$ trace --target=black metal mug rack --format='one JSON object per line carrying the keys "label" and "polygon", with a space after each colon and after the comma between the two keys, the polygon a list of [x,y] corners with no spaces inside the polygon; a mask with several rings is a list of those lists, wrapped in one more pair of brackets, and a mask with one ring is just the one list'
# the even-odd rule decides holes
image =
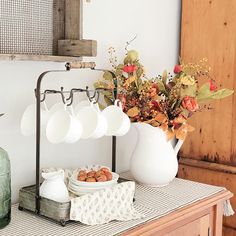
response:
{"label": "black metal mug rack", "polygon": [[[48,94],[60,94],[62,98],[63,103],[68,106],[72,105],[73,101],[73,97],[74,93],[81,92],[85,92],[87,95],[90,101],[95,99],[97,101],[99,98],[100,90],[104,90],[104,88],[98,88],[90,91],[88,87],[84,89],[78,88],[74,88],[69,91],[64,91],[62,86],[61,90],[46,90],[43,92],[41,92],[41,84],[44,77],[48,74],[52,72],[57,72],[59,73],[64,72],[64,73],[69,71],[72,69],[76,69],[89,68],[92,70],[107,72],[106,71],[110,72],[113,78],[114,85],[114,89],[112,89],[113,95],[113,103],[117,97],[117,82],[116,75],[112,71],[101,69],[95,69],[95,63],[91,62],[72,62],[65,64],[65,70],[52,70],[44,72],[39,76],[37,82],[37,86],[35,90],[36,100],[36,180],[35,203],[35,213],[40,215],[40,158],[41,136],[41,116],[40,112],[41,108],[41,104],[45,99]],[[116,170],[116,137],[112,135],[112,171],[115,172]],[[67,99],[64,95],[68,92],[69,96]]]}

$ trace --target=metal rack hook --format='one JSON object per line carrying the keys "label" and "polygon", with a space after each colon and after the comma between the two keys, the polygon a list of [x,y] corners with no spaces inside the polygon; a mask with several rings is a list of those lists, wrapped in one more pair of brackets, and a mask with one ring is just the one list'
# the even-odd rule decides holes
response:
{"label": "metal rack hook", "polygon": [[64,88],[65,87],[61,87],[61,91],[59,92],[61,95],[63,103],[66,104],[66,102],[65,97],[63,92]]}
{"label": "metal rack hook", "polygon": [[[89,90],[87,85],[86,88],[86,94],[90,102],[97,103],[99,99],[100,93],[98,89],[93,90]],[[92,96],[91,97],[90,92],[94,91],[92,92],[94,92]]]}
{"label": "metal rack hook", "polygon": [[67,101],[71,100],[69,101],[71,102],[67,103],[67,106],[71,106],[73,102],[74,94],[73,89],[71,89],[70,94],[68,98],[66,98],[66,102]]}
{"label": "metal rack hook", "polygon": [[[44,93],[43,94],[42,93],[43,97],[41,100],[40,98],[40,102],[44,102],[46,98],[46,94]],[[35,95],[36,98],[37,96],[36,88],[34,89]]]}
{"label": "metal rack hook", "polygon": [[90,102],[92,102],[92,96],[91,98],[89,88],[90,87],[86,86],[86,94]]}
{"label": "metal rack hook", "polygon": [[73,102],[74,98],[74,92],[83,92],[87,90],[81,89],[73,88],[70,90],[70,94],[68,98],[65,99],[68,101],[70,100],[70,103],[67,103],[67,106],[71,106]]}
{"label": "metal rack hook", "polygon": [[[95,89],[95,97],[94,97],[95,99],[94,100],[95,100],[95,103],[98,103],[99,100],[99,97],[100,97],[100,92],[99,89]],[[95,97],[96,97],[96,98]]]}

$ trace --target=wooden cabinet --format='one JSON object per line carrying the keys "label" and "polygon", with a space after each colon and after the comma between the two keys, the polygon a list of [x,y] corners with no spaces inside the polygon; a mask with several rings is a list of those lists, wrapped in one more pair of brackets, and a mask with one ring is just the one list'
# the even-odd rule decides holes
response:
{"label": "wooden cabinet", "polygon": [[166,234],[163,235],[165,236],[176,236],[191,235],[208,236],[210,233],[210,215],[208,214],[195,220],[186,225],[182,226],[171,232]]}
{"label": "wooden cabinet", "polygon": [[[214,102],[212,105],[213,109],[200,112],[190,119],[190,123],[195,127],[195,131],[190,134],[187,138],[180,153],[180,162],[179,177],[210,184],[224,186],[235,194],[236,188],[235,184],[236,174],[236,92],[231,96],[222,100]],[[181,46],[181,56],[182,60],[188,62],[197,61],[203,58],[208,58],[212,71],[212,76],[216,81],[219,87],[225,87],[236,90],[236,13],[236,0],[230,0],[224,1],[220,0],[182,0]],[[225,236],[236,236],[236,216],[224,218],[225,232]],[[236,196],[232,201],[233,208],[236,209]]]}
{"label": "wooden cabinet", "polygon": [[187,236],[221,236],[222,234],[223,203],[226,199],[228,199],[233,196],[230,192],[225,190],[213,196],[197,202],[173,212],[165,216],[155,220],[151,221],[131,230],[130,230],[121,235],[123,236]]}

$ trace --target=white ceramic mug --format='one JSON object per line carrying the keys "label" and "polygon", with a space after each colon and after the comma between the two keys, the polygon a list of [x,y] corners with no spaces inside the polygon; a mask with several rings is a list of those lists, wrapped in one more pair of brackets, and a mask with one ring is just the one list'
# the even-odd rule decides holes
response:
{"label": "white ceramic mug", "polygon": [[46,129],[46,135],[48,139],[50,142],[55,144],[64,142],[69,143],[74,143],[80,139],[83,131],[83,128],[79,120],[74,116],[73,112],[73,108],[71,106],[71,114],[68,112],[65,104],[65,108],[57,111],[53,113],[49,119]]}
{"label": "white ceramic mug", "polygon": [[78,119],[81,123],[83,127],[83,132],[81,138],[85,139],[90,138],[99,138],[103,136],[104,136],[107,131],[107,127],[108,128],[106,120],[102,114],[99,108],[98,104],[94,104],[94,102],[92,102],[91,101],[90,106],[88,106],[81,108],[77,114],[77,117]]}
{"label": "white ceramic mug", "polygon": [[89,100],[84,100],[82,101],[81,101],[75,106],[74,111],[75,115],[77,115],[79,111],[85,107],[90,106],[90,104]]}
{"label": "white ceramic mug", "polygon": [[51,107],[49,110],[49,119],[56,111],[64,109],[65,106],[63,102],[59,102],[57,103],[56,103],[52,106]]}
{"label": "white ceramic mug", "polygon": [[[22,116],[20,125],[21,131],[24,136],[30,136],[35,134],[36,130],[36,104],[30,104],[25,110]],[[44,128],[46,125],[48,118],[48,111],[46,103],[44,101],[44,108],[41,108],[41,126]]]}
{"label": "white ceramic mug", "polygon": [[126,134],[129,131],[130,127],[130,120],[128,116],[123,112],[122,107],[121,101],[117,99],[114,105],[111,105],[105,108],[102,112],[103,115],[107,121],[108,125],[108,128],[106,134],[108,136],[122,136]]}

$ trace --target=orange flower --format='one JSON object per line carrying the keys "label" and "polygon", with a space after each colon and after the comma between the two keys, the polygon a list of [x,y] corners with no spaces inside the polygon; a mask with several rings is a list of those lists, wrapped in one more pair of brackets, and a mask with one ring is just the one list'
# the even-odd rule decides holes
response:
{"label": "orange flower", "polygon": [[182,106],[189,111],[192,112],[196,111],[199,107],[197,101],[193,98],[189,96],[185,96],[182,100]]}
{"label": "orange flower", "polygon": [[159,92],[159,89],[157,84],[153,83],[150,88],[149,91],[150,97],[152,98],[156,97]]}

